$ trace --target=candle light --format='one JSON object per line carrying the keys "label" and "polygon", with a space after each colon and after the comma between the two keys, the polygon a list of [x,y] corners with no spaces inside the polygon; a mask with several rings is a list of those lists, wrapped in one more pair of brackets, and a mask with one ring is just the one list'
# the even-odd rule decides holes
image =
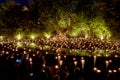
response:
{"label": "candle light", "polygon": [[29,58],[29,62],[32,62],[32,58]]}
{"label": "candle light", "polygon": [[118,70],[113,70],[114,73],[118,72],[116,71]]}
{"label": "candle light", "polygon": [[109,65],[109,61],[105,61],[106,66],[106,70],[107,69]]}
{"label": "candle light", "polygon": [[66,58],[66,55],[64,55],[64,58]]}
{"label": "candle light", "polygon": [[113,60],[109,60],[110,64],[112,61]]}
{"label": "candle light", "polygon": [[58,65],[55,65],[55,69],[58,69],[59,68]]}
{"label": "candle light", "polygon": [[9,54],[8,50],[6,53],[7,54]]}
{"label": "candle light", "polygon": [[101,73],[101,70],[97,70],[97,73]]}
{"label": "candle light", "polygon": [[43,63],[43,67],[46,67],[45,63],[44,65]]}
{"label": "candle light", "polygon": [[82,70],[83,72],[85,62],[84,58],[81,59],[82,66]]}
{"label": "candle light", "polygon": [[119,55],[115,55],[115,58],[119,57],[117,56]]}
{"label": "candle light", "polygon": [[60,54],[58,57],[58,60],[62,59],[61,58]]}
{"label": "candle light", "polygon": [[77,58],[73,58],[74,62],[76,59]]}
{"label": "candle light", "polygon": [[120,71],[120,68],[117,69]]}
{"label": "candle light", "polygon": [[108,73],[112,73],[112,70],[108,70]]}
{"label": "candle light", "polygon": [[60,66],[64,63],[63,62],[61,59],[59,62]]}
{"label": "candle light", "polygon": [[57,55],[55,58],[56,59],[58,59]]}
{"label": "candle light", "polygon": [[74,61],[74,65],[76,66],[77,65],[77,61]]}
{"label": "candle light", "polygon": [[35,56],[35,54],[32,55]]}
{"label": "candle light", "polygon": [[94,60],[94,67],[96,63],[97,56],[93,56]]}
{"label": "candle light", "polygon": [[97,71],[97,68],[95,67],[92,69],[95,71]]}
{"label": "candle light", "polygon": [[44,53],[47,54],[48,54],[48,52]]}

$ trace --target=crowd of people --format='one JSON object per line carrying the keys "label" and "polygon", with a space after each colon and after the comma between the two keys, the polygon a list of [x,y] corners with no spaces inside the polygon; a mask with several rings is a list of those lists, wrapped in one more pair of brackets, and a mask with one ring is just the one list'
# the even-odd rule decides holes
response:
{"label": "crowd of people", "polygon": [[88,39],[79,37],[77,38],[66,38],[65,36],[65,40],[63,36],[63,38],[56,39],[58,38],[54,37],[49,39],[45,38],[31,39],[24,39],[20,40],[14,39],[9,39],[5,41],[2,42],[5,43],[10,43],[17,44],[15,43],[19,42],[23,44],[25,45],[23,46],[28,46],[32,43],[34,43],[38,45],[38,47],[42,47],[46,45],[52,47],[50,48],[54,48],[51,50],[55,51],[60,50],[58,49],[62,50],[64,49],[65,51],[69,49],[70,50],[74,50],[72,49],[77,50],[83,50],[94,51],[92,52],[96,51],[103,50],[107,52],[108,54],[113,56],[114,55],[119,55],[120,49],[120,45],[119,41],[103,40],[96,38]]}
{"label": "crowd of people", "polygon": [[[59,41],[55,40],[55,41],[47,39],[41,38],[42,39],[28,40],[11,40],[1,41],[0,46],[0,71],[1,71],[0,75],[1,79],[0,80],[10,80],[8,79],[17,80],[119,80],[120,78],[118,75],[120,75],[120,60],[119,55],[115,57],[109,57],[91,56],[83,56],[64,54],[65,55],[52,51],[44,50],[42,46],[44,45],[48,45],[58,48],[56,47],[70,48],[68,49],[80,47],[82,45],[86,45],[84,49],[94,46],[96,47],[99,46],[103,46],[105,41],[98,40],[90,40],[90,41],[84,39],[74,38],[70,38],[69,40],[63,41]],[[112,45],[114,47],[119,46],[119,44],[117,43],[107,42],[106,45],[107,43],[110,49]],[[29,47],[26,45],[31,43],[35,43],[39,45],[39,46],[34,48],[30,47]],[[23,47],[19,47],[16,45],[14,44],[18,41],[24,44],[24,46]],[[115,49],[117,48],[113,48],[113,50]],[[98,42],[98,41],[99,41],[99,45]]]}

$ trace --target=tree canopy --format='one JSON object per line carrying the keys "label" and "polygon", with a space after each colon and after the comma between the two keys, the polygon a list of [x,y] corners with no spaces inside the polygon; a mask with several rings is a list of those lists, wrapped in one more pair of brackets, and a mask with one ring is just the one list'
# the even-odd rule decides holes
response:
{"label": "tree canopy", "polygon": [[[67,36],[71,37],[75,37],[79,36],[84,37],[92,36],[97,37],[103,39],[107,39],[111,38],[111,36],[117,33],[119,33],[119,21],[117,20],[119,17],[118,12],[114,9],[117,9],[117,7],[116,7],[118,3],[107,1],[82,0],[48,0],[40,1],[38,0],[38,2],[33,4],[27,5],[29,6],[23,5],[19,5],[12,1],[6,4],[1,4],[0,7],[0,30],[1,28],[0,34],[6,36],[13,36],[21,33],[25,35],[35,34],[39,34],[39,36],[43,36],[48,37],[49,34],[49,37],[53,36],[59,33],[60,32]],[[108,5],[109,2],[113,6]],[[107,7],[110,6],[110,8]],[[116,16],[116,18],[113,17]],[[119,36],[114,36],[117,37]]]}

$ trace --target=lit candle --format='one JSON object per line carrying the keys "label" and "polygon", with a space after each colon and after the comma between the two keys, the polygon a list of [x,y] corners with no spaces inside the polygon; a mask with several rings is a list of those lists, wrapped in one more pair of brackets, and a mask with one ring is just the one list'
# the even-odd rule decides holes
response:
{"label": "lit candle", "polygon": [[109,60],[110,64],[112,61],[113,60]]}
{"label": "lit candle", "polygon": [[97,73],[101,73],[101,70],[97,70]]}
{"label": "lit candle", "polygon": [[92,69],[95,71],[97,71],[97,68],[95,67]]}
{"label": "lit candle", "polygon": [[55,58],[56,59],[58,59],[57,55]]}
{"label": "lit candle", "polygon": [[63,62],[61,59],[59,62],[60,66],[64,63]]}
{"label": "lit candle", "polygon": [[109,65],[109,61],[105,61],[106,67],[106,69]]}
{"label": "lit candle", "polygon": [[66,55],[64,55],[64,58],[66,58]]}
{"label": "lit candle", "polygon": [[77,58],[73,58],[74,62],[76,59]]}
{"label": "lit candle", "polygon": [[29,61],[32,62],[32,58],[29,58]]}
{"label": "lit candle", "polygon": [[120,68],[117,69],[120,71]]}
{"label": "lit candle", "polygon": [[58,69],[59,68],[58,65],[55,65],[55,69]]}
{"label": "lit candle", "polygon": [[44,53],[47,54],[48,54],[48,52]]}
{"label": "lit candle", "polygon": [[44,65],[43,63],[43,67],[46,67],[45,63]]}
{"label": "lit candle", "polygon": [[85,60],[84,59],[81,60],[82,66],[82,72],[84,68]]}
{"label": "lit candle", "polygon": [[62,59],[61,58],[60,54],[58,57],[58,60]]}
{"label": "lit candle", "polygon": [[74,65],[76,66],[77,65],[77,61],[74,61]]}
{"label": "lit candle", "polygon": [[118,72],[116,71],[118,70],[113,70],[114,73]]}
{"label": "lit candle", "polygon": [[119,57],[117,56],[119,55],[115,55],[115,58]]}
{"label": "lit candle", "polygon": [[112,73],[112,70],[108,70],[108,73]]}
{"label": "lit candle", "polygon": [[35,56],[35,54],[32,55]]}
{"label": "lit candle", "polygon": [[7,54],[9,54],[8,50],[6,53]]}
{"label": "lit candle", "polygon": [[93,56],[94,60],[94,67],[96,63],[97,56]]}

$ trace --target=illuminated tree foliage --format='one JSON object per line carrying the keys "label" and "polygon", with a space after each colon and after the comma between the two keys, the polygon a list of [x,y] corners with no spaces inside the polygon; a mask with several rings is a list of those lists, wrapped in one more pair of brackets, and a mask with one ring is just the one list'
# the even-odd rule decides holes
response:
{"label": "illuminated tree foliage", "polygon": [[[104,5],[109,3],[108,2],[100,0],[101,1],[89,0],[43,0],[45,1],[41,0],[36,3],[33,3],[27,6],[23,5],[18,5],[12,1],[9,1],[9,3],[0,5],[0,29],[1,27],[0,34],[2,35],[9,36],[9,37],[17,34],[19,28],[20,30],[21,28],[21,32],[28,36],[33,33],[35,34],[39,34],[39,36],[49,37],[49,38],[57,34],[59,34],[59,32],[67,36],[68,37],[83,37],[88,38],[95,37],[103,39],[107,39],[111,38],[112,35],[118,33],[118,32],[119,30],[118,23],[120,22],[115,23],[115,19],[119,17],[119,15],[114,19],[112,21],[112,16],[111,18],[110,13],[113,14],[114,14],[115,11],[113,11],[115,7],[109,7]],[[112,27],[112,26],[116,26],[116,27]],[[112,29],[115,31],[111,31]],[[115,2],[114,6],[116,4]],[[118,31],[116,31],[114,30],[118,30]]]}

